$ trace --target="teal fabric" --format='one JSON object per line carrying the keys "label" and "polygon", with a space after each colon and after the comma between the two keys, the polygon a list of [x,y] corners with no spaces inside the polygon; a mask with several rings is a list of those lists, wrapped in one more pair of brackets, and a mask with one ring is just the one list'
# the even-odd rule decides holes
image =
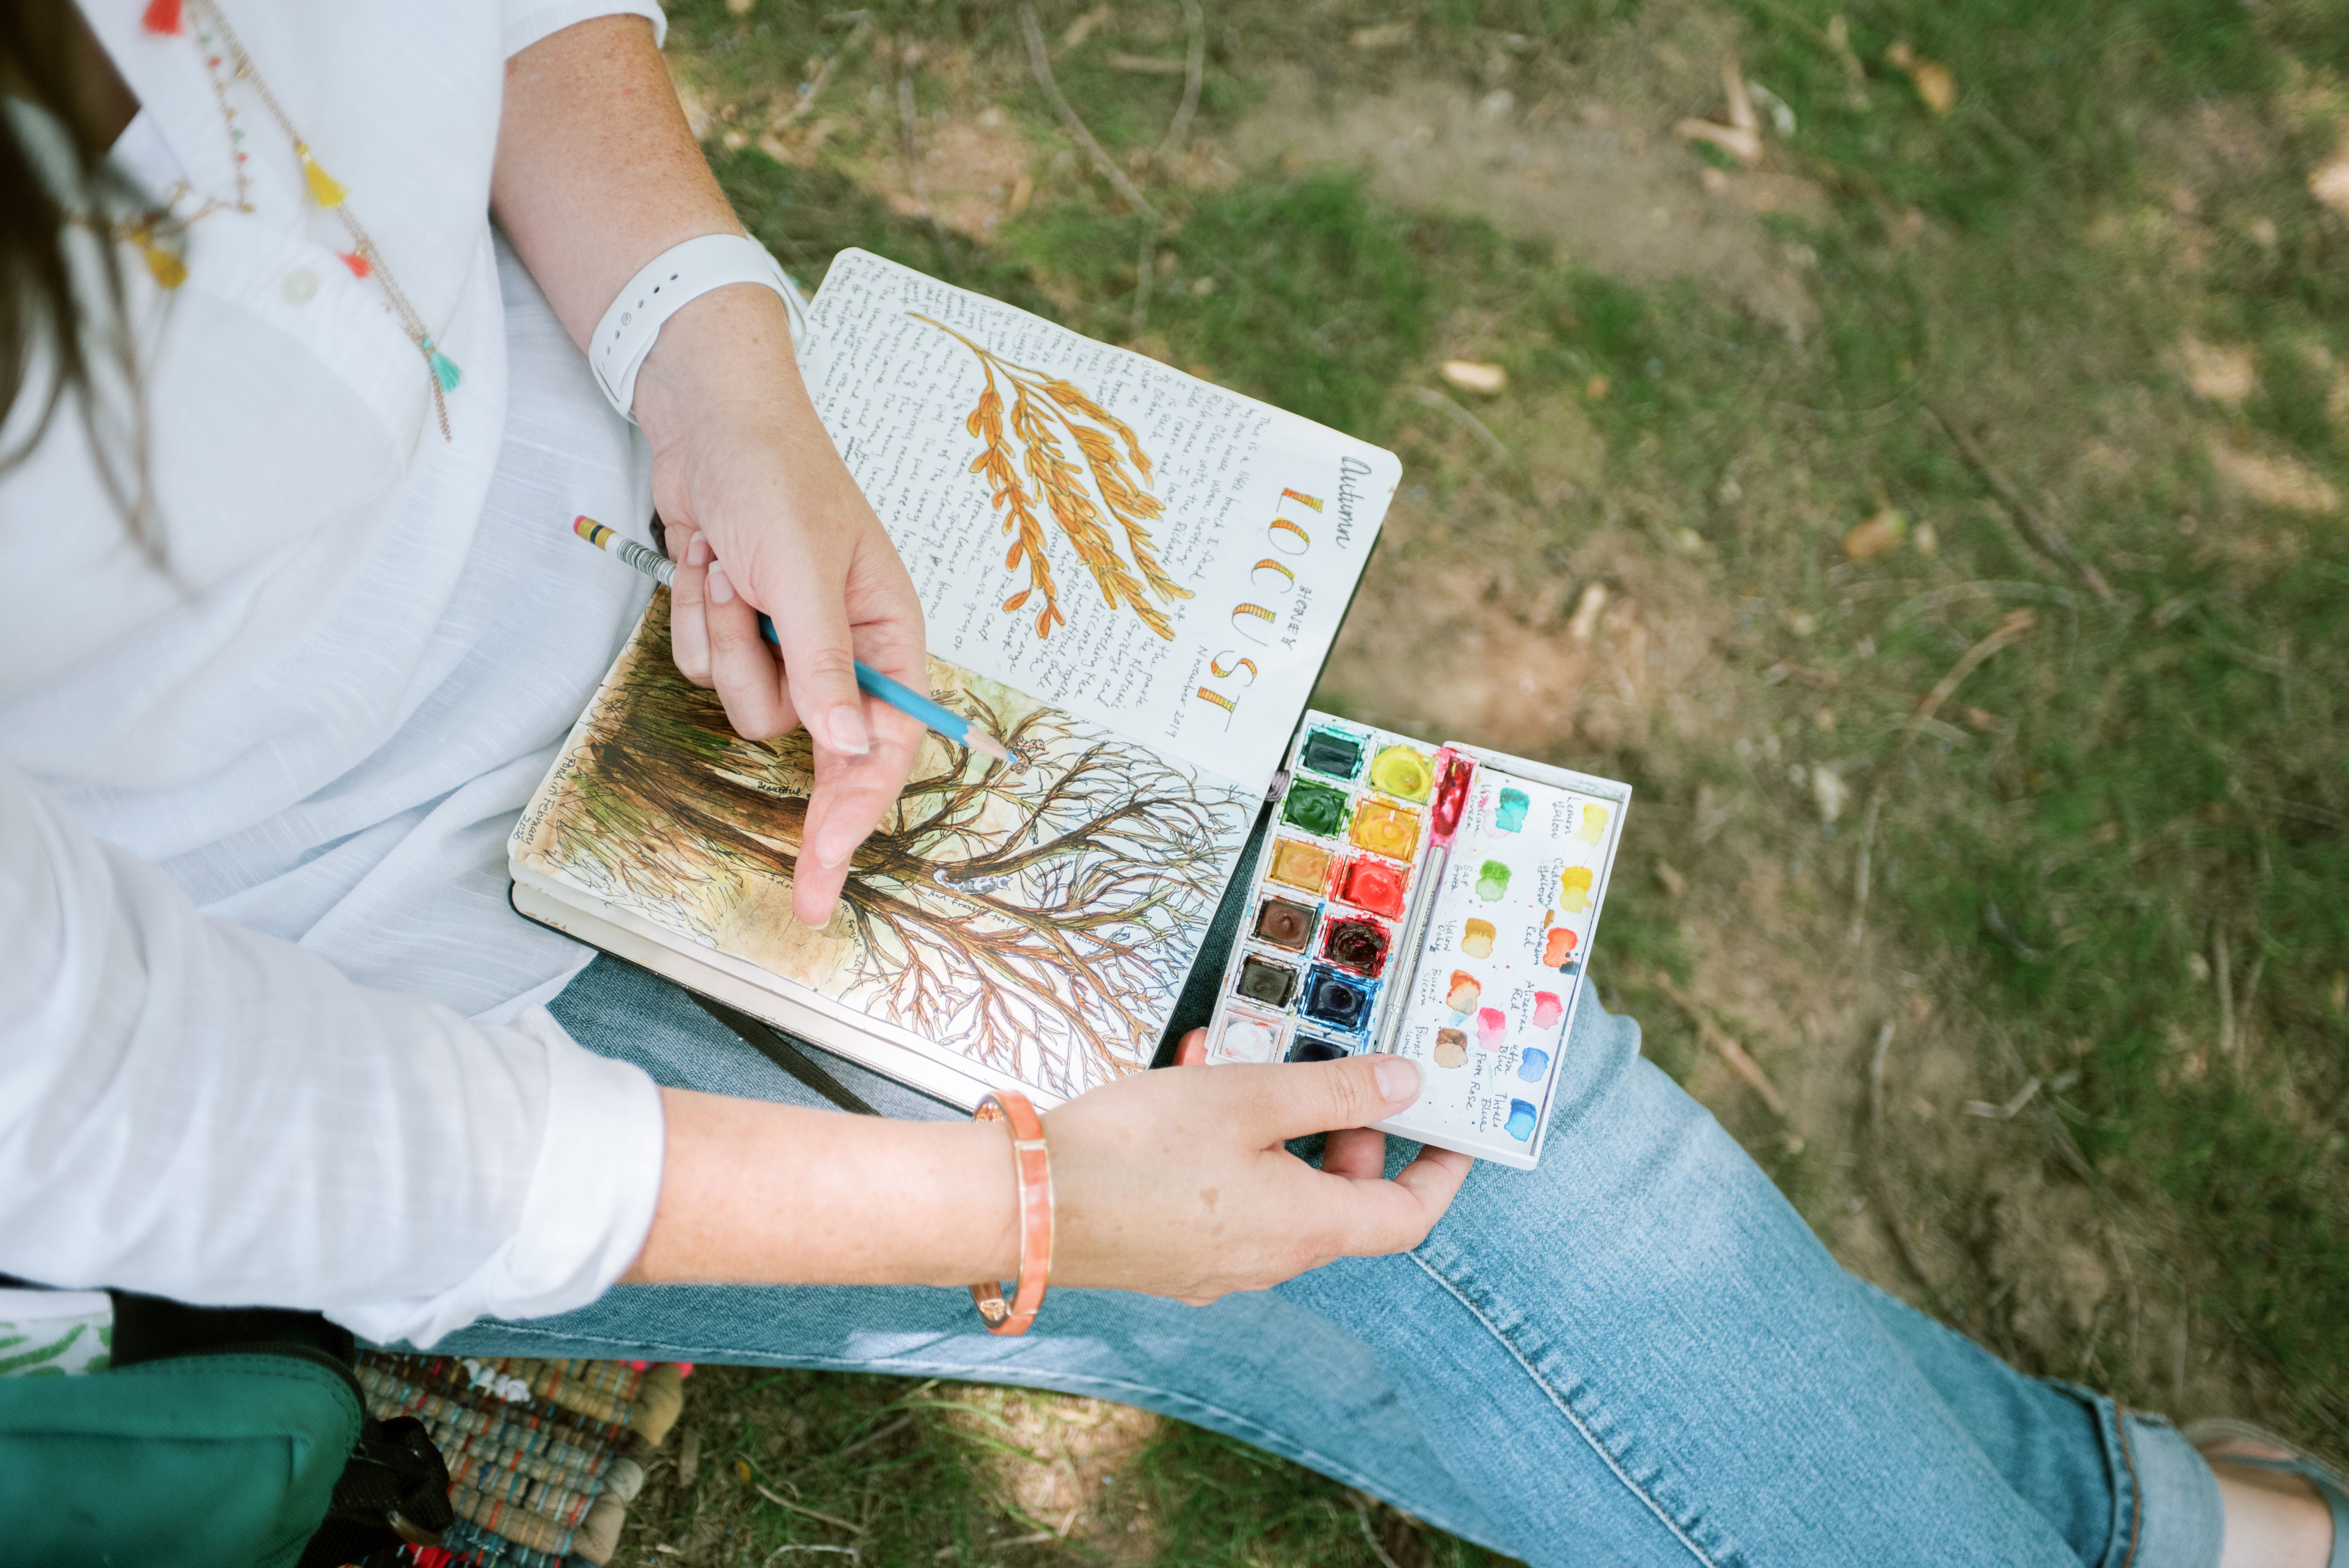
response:
{"label": "teal fabric", "polygon": [[148,1362],[88,1376],[0,1379],[0,1511],[8,1561],[62,1567],[165,1565],[175,1568],[273,1568],[295,1562],[325,1517],[337,1479],[360,1432],[364,1412],[348,1377],[322,1363],[290,1355],[230,1353]]}

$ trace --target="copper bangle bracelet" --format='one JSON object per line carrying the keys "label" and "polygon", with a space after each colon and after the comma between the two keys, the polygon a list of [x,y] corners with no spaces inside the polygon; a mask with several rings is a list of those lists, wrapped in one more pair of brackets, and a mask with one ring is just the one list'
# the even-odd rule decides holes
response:
{"label": "copper bangle bracelet", "polygon": [[1045,1295],[1051,1263],[1054,1222],[1054,1197],[1043,1123],[1029,1099],[1014,1090],[988,1093],[974,1112],[975,1122],[1007,1121],[1010,1127],[1019,1198],[1020,1239],[1019,1268],[1007,1301],[1006,1288],[998,1283],[971,1285],[972,1298],[990,1332],[1001,1336],[1023,1335],[1032,1324]]}

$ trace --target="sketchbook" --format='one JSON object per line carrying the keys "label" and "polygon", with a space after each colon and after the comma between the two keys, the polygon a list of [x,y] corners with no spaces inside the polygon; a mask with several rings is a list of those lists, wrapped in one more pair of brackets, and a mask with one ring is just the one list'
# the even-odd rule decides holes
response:
{"label": "sketchbook", "polygon": [[[838,255],[808,310],[800,365],[816,410],[912,574],[926,614],[930,695],[1007,742],[1016,759],[1004,765],[930,735],[903,798],[854,857],[842,903],[822,929],[795,922],[790,894],[812,770],[806,735],[753,743],[733,735],[716,696],[679,676],[667,652],[668,593],[659,590],[521,817],[508,847],[518,911],[825,1048],[966,1108],[994,1088],[1020,1088],[1047,1108],[1151,1063],[1195,973],[1222,975],[1229,903],[1247,896],[1274,802],[1290,799],[1307,704],[1401,476],[1392,453],[866,253]],[[1367,1036],[1317,1026],[1320,1049],[1367,1048]]]}

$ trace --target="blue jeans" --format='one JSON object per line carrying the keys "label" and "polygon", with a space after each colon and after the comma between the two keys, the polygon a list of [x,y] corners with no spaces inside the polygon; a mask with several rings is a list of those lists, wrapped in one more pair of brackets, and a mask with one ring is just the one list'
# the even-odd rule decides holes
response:
{"label": "blue jeans", "polygon": [[[2209,1568],[2218,1562],[2219,1498],[2209,1470],[2168,1423],[2086,1390],[2020,1375],[1966,1339],[1847,1274],[1714,1119],[1640,1056],[1638,1026],[1587,1001],[1578,1013],[1541,1169],[1526,1174],[1479,1164],[1429,1240],[1407,1255],[1338,1262],[1277,1288],[1199,1309],[1123,1292],[1059,1289],[1028,1337],[1003,1340],[983,1332],[965,1291],[912,1287],[616,1287],[590,1307],[546,1320],[479,1323],[442,1343],[461,1353],[677,1359],[875,1372],[1040,1387],[1137,1405],[1236,1437],[1373,1494],[1440,1528],[1533,1563],[1964,1564]],[[642,1064],[661,1084],[812,1105],[823,1103],[662,980],[600,959],[562,994],[553,1010],[588,1047]],[[943,1117],[948,1109],[827,1056],[840,1078],[893,1117]]]}

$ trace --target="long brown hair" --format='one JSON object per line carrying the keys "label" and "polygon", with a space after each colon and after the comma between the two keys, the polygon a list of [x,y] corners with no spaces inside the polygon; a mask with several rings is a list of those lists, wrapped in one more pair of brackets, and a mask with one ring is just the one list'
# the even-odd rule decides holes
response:
{"label": "long brown hair", "polygon": [[[101,475],[131,533],[151,560],[161,561],[146,505],[143,434],[136,387],[136,358],[125,308],[119,246],[111,242],[115,218],[144,208],[147,199],[105,156],[96,129],[128,95],[70,0],[0,0],[0,91],[47,114],[71,131],[66,163],[29,144],[16,116],[0,112],[0,420],[23,432],[0,451],[0,473],[22,462],[47,434],[66,399],[72,398],[89,429]],[[26,421],[18,401],[29,396],[39,398],[37,413]],[[94,233],[99,243],[76,245],[75,228]]]}

